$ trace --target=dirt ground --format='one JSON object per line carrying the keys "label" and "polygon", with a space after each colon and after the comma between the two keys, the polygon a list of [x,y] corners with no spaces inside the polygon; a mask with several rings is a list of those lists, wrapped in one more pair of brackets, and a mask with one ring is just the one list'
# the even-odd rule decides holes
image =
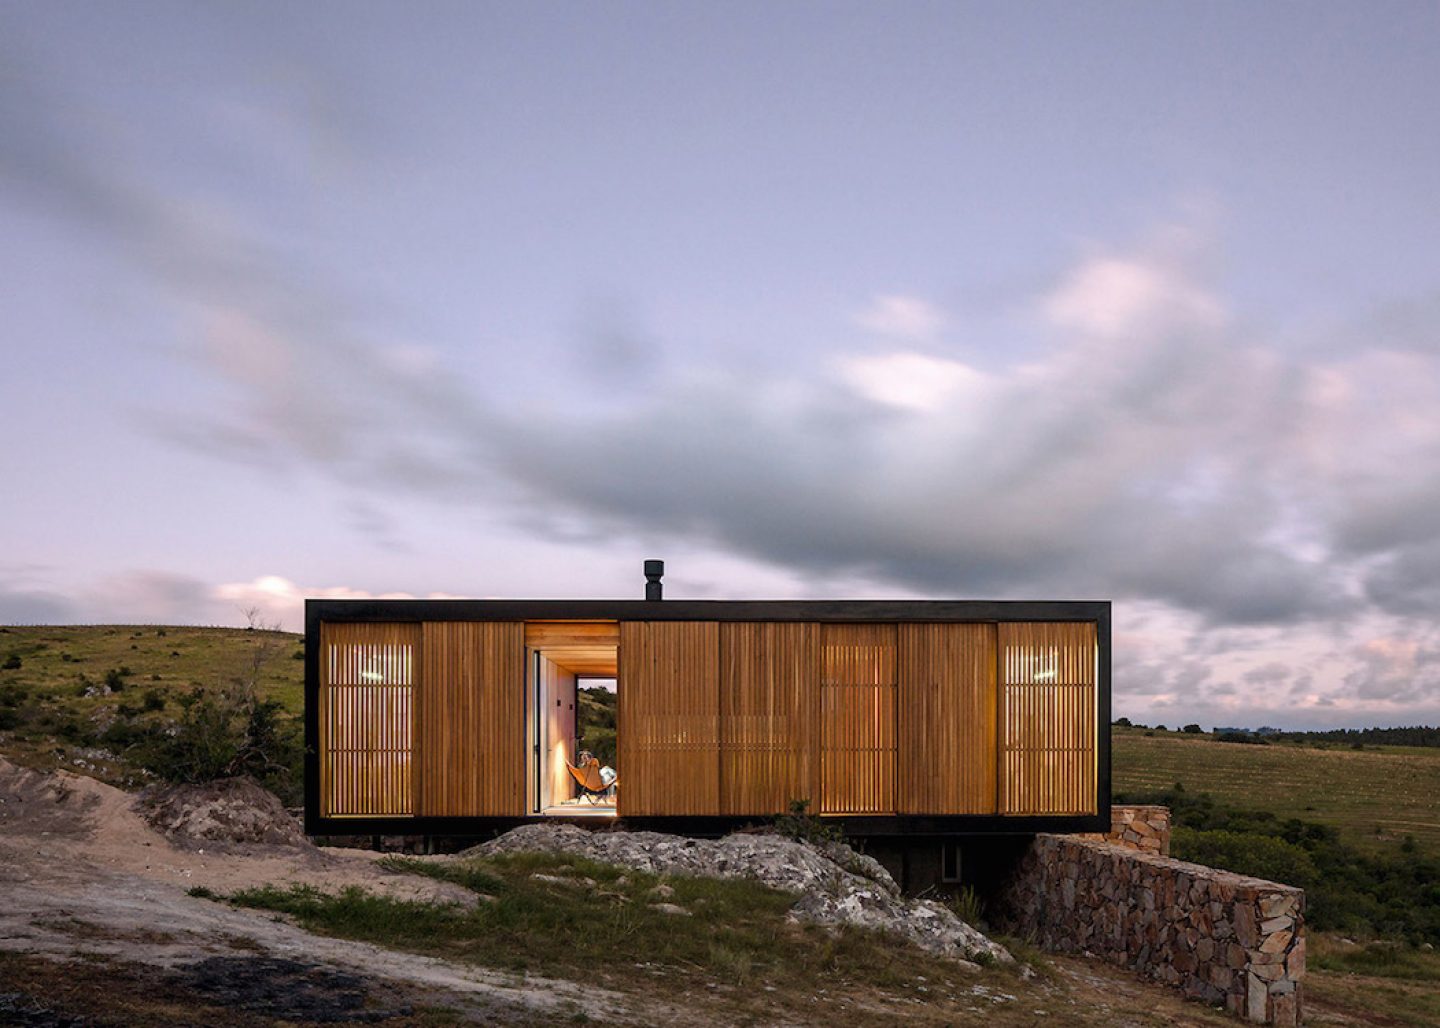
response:
{"label": "dirt ground", "polygon": [[[401,898],[474,902],[474,894],[455,886],[412,875],[395,875],[377,866],[378,854],[357,850],[201,841],[179,846],[153,828],[135,811],[135,797],[92,779],[64,772],[42,773],[20,768],[0,758],[0,954],[86,961],[89,967],[119,964],[176,973],[156,979],[178,987],[196,965],[210,958],[252,964],[251,975],[262,982],[277,972],[266,960],[292,961],[303,967],[351,974],[389,996],[389,1007],[449,1007],[465,1020],[517,1022],[589,1017],[603,1023],[677,1021],[677,1011],[662,1003],[636,1009],[636,999],[569,982],[485,970],[308,933],[269,913],[237,909],[186,893],[197,886],[224,893],[271,884],[309,884],[332,891],[350,884]],[[48,1023],[17,1021],[21,1012],[0,1007],[0,1023]],[[276,1020],[336,1020],[332,1017],[285,1017],[282,1010]],[[26,997],[43,1007],[44,996]],[[263,995],[254,1007],[263,1013]]]}
{"label": "dirt ground", "polygon": [[[242,909],[186,894],[197,886],[221,893],[268,885],[309,884],[332,892],[349,884],[402,898],[474,903],[473,893],[433,879],[387,872],[368,850],[318,849],[303,840],[282,845],[167,836],[146,821],[134,796],[81,775],[29,771],[0,759],[0,1023],[34,1026],[216,1024],[243,1028],[301,1023],[410,1025],[602,1023],[687,1026],[731,1023],[724,1009],[701,996],[603,989],[590,984],[503,972],[311,934],[273,913]],[[1018,996],[1000,993],[979,978],[968,997],[949,997],[944,1010],[916,1007],[882,1013],[856,995],[857,1023],[947,1023],[955,1010],[962,1022],[989,1024],[1225,1025],[1236,1021],[1097,961],[1052,958],[1050,978]],[[1368,1017],[1322,1017],[1326,1024],[1368,1023]],[[174,826],[173,808],[162,802],[157,821]]]}

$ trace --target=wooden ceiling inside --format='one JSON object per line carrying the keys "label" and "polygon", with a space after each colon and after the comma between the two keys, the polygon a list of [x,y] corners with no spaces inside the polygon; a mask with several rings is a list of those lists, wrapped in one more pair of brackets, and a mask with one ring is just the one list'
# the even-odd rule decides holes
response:
{"label": "wooden ceiling inside", "polygon": [[532,621],[525,624],[526,647],[539,651],[558,666],[577,675],[599,677],[615,677],[618,673],[619,626],[617,622]]}

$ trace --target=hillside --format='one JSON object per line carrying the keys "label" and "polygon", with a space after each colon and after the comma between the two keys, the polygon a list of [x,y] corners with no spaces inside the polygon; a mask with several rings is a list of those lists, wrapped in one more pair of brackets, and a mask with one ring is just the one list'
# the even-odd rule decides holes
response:
{"label": "hillside", "polygon": [[1150,794],[1166,791],[1179,782],[1188,793],[1209,793],[1232,805],[1335,826],[1346,842],[1368,853],[1398,853],[1410,836],[1421,851],[1440,856],[1440,749],[1413,747],[1367,747],[1362,750],[1281,743],[1257,745],[1214,741],[1211,736],[1115,727],[1113,731],[1113,790],[1118,794]]}
{"label": "hillside", "polygon": [[[160,735],[195,712],[197,691],[220,692],[237,682],[253,683],[260,700],[274,703],[280,728],[292,732],[302,706],[301,636],[239,629],[146,626],[0,627],[0,754],[28,767],[70,769],[132,790],[152,779],[139,762],[147,729]],[[1182,784],[1186,796],[1214,795],[1220,803],[1333,826],[1351,843],[1403,866],[1440,850],[1440,750],[1387,747],[1356,749],[1278,744],[1267,746],[1218,743],[1205,736],[1117,728],[1114,734],[1115,789],[1122,793],[1162,793]],[[995,1024],[1032,1023],[1031,1010],[1059,1008],[1093,1013],[1104,1023],[1224,1024],[1207,1010],[1093,962],[1031,956],[1049,969],[1034,983],[1009,978],[966,987],[975,997],[970,1006],[930,1006],[939,975],[920,987],[910,978],[840,983],[825,1000],[838,1012],[857,1002],[910,1002],[910,1011],[944,1021],[973,1019]],[[1390,941],[1358,942],[1317,931],[1312,937],[1308,1004],[1312,1021],[1336,1024],[1433,1024],[1440,1015],[1434,982],[1440,981],[1440,962],[1432,952]],[[50,962],[0,950],[0,986],[43,993],[55,987]],[[107,1010],[117,989],[143,1006],[149,991],[109,966],[89,971],[97,983],[93,1010]],[[748,968],[750,957],[717,950],[707,975],[740,975],[747,996],[764,976]],[[353,937],[343,905],[312,912],[317,930]],[[228,928],[250,936],[262,922],[216,906]],[[649,997],[651,968],[643,968],[613,984]],[[592,719],[598,736],[609,730],[610,696],[603,696]],[[982,1011],[976,1004],[1004,993],[1008,1003]],[[126,852],[148,874],[152,858]],[[17,852],[26,852],[31,840],[14,838]],[[737,1008],[722,1003],[713,1013],[734,1014]],[[294,878],[288,868],[275,882]]]}
{"label": "hillside", "polygon": [[253,683],[259,700],[275,702],[279,719],[299,721],[303,706],[303,637],[298,634],[250,629],[155,626],[40,626],[0,628],[0,753],[22,765],[43,769],[62,768],[89,774],[110,784],[133,788],[147,782],[136,747],[147,731],[158,731],[183,716],[197,689],[214,695],[238,683]]}

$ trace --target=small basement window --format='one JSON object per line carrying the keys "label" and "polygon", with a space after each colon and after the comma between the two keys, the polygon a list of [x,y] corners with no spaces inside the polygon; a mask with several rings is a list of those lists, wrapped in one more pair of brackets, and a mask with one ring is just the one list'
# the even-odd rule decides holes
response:
{"label": "small basement window", "polygon": [[961,846],[958,842],[948,841],[941,844],[940,881],[944,883],[957,883],[961,882],[962,868]]}

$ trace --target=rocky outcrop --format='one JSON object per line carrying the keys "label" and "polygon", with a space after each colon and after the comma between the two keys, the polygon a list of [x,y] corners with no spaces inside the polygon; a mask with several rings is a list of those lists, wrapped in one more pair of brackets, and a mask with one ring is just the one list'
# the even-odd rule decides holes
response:
{"label": "rocky outcrop", "polygon": [[1084,952],[1143,973],[1200,1000],[1224,1007],[1253,1021],[1291,1027],[1301,1020],[1301,981],[1305,971],[1304,894],[1299,889],[1165,857],[1157,853],[1076,836],[1037,835],[1001,899],[1000,907],[1006,926],[1047,949],[1060,952]]}
{"label": "rocky outcrop", "polygon": [[153,787],[141,793],[137,803],[137,810],[153,827],[178,841],[257,843],[310,847],[301,825],[285,808],[277,797],[250,778],[230,778],[199,784]]}
{"label": "rocky outcrop", "polygon": [[799,894],[790,915],[795,919],[828,926],[853,926],[877,930],[908,940],[928,952],[974,960],[1011,961],[1011,955],[938,902],[905,899],[893,879],[879,863],[839,842],[817,846],[772,834],[739,833],[714,841],[649,832],[596,832],[561,823],[523,826],[465,852],[461,857],[537,851],[566,853],[653,874],[755,879],[774,888]]}

